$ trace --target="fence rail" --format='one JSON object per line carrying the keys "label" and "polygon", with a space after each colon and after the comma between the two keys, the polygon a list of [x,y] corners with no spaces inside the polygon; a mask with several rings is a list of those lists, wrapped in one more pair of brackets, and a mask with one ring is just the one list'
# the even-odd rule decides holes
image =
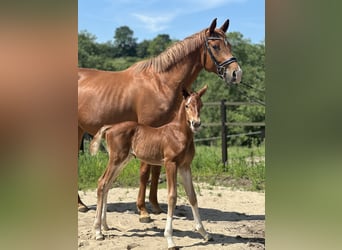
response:
{"label": "fence rail", "polygon": [[229,102],[225,100],[221,100],[220,102],[208,102],[204,103],[204,106],[220,106],[221,122],[203,123],[203,127],[217,126],[221,126],[221,137],[217,137],[205,138],[195,139],[195,142],[215,140],[221,139],[222,162],[226,167],[228,164],[228,146],[227,142],[228,138],[234,137],[235,136],[260,134],[264,136],[264,131],[259,131],[240,134],[235,134],[228,135],[228,127],[233,126],[251,126],[266,127],[266,122],[231,122],[227,121],[227,108],[230,106],[253,105],[260,105],[260,102]]}

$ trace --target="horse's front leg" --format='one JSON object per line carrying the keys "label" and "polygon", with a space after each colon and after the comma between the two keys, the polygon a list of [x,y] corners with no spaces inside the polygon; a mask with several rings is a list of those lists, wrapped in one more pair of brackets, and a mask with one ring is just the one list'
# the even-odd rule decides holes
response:
{"label": "horse's front leg", "polygon": [[[78,211],[81,212],[87,212],[89,209],[82,201],[80,198],[79,194],[78,196]],[[78,149],[80,149],[81,145],[83,142],[84,131],[79,127],[78,128]]]}
{"label": "horse's front leg", "polygon": [[182,180],[183,185],[191,205],[193,215],[195,224],[195,228],[202,236],[206,241],[208,241],[212,240],[212,236],[208,233],[206,231],[203,226],[199,213],[198,205],[197,200],[196,194],[193,186],[192,177],[190,166],[185,166],[179,169]]}
{"label": "horse's front leg", "polygon": [[89,209],[82,201],[80,198],[79,194],[78,196],[78,210],[79,212],[83,212],[83,213],[88,211]]}
{"label": "horse's front leg", "polygon": [[168,200],[168,208],[166,226],[165,225],[164,235],[167,241],[168,247],[168,249],[178,249],[175,244],[173,240],[173,230],[172,225],[173,217],[177,199],[177,191],[176,187],[177,183],[177,168],[175,164],[176,163],[166,163],[165,165],[167,178]]}

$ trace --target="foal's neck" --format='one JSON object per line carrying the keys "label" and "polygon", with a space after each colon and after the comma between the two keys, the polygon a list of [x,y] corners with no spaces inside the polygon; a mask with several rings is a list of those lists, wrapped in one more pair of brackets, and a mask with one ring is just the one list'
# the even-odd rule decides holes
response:
{"label": "foal's neck", "polygon": [[183,99],[179,108],[179,109],[176,114],[173,120],[172,121],[173,124],[176,124],[183,127],[187,130],[191,131],[191,130],[187,122],[187,117],[185,109],[185,105],[186,101],[187,100]]}

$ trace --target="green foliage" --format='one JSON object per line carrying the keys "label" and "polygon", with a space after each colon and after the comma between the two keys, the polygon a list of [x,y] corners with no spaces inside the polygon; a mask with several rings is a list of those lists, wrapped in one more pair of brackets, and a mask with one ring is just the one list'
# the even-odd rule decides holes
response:
{"label": "green foliage", "polygon": [[151,41],[147,40],[143,40],[142,42],[137,45],[137,51],[136,49],[137,55],[137,57],[141,58],[150,57],[150,54],[148,53],[148,49],[150,45]]}
{"label": "green foliage", "polygon": [[114,37],[114,46],[116,49],[117,56],[135,56],[136,54],[136,49],[137,45],[136,41],[137,39],[133,37],[134,32],[127,26],[123,26],[116,29]]}
{"label": "green foliage", "polygon": [[[223,185],[229,187],[250,190],[264,190],[265,186],[265,164],[264,157],[265,153],[264,144],[259,147],[233,147],[229,148],[229,166],[224,166],[221,161],[221,147],[196,146],[196,153],[191,165],[192,174],[194,182],[206,182],[212,185]],[[106,168],[108,159],[108,154],[104,152],[100,152],[95,156],[90,156],[88,151],[79,155],[79,189],[93,189],[97,187],[97,181]],[[136,159],[132,159],[123,170],[115,182],[113,186],[136,187],[139,185],[139,170],[140,162]],[[165,169],[162,167],[162,173],[165,173]],[[165,188],[165,184],[160,186]]]}
{"label": "green foliage", "polygon": [[164,34],[160,34],[150,42],[147,50],[148,54],[152,56],[156,56],[158,55],[166,49],[172,42],[172,41],[169,36],[170,35]]}
{"label": "green foliage", "polygon": [[[83,153],[80,153],[78,163],[78,168],[79,172],[78,176],[78,181],[79,189],[92,189],[97,188],[97,182],[99,178],[103,173],[107,166],[108,158],[108,154],[104,152],[99,152],[96,156],[92,156],[87,152]],[[127,167],[123,169],[116,181],[115,180],[114,186],[139,186],[139,162],[133,158],[127,165]]]}

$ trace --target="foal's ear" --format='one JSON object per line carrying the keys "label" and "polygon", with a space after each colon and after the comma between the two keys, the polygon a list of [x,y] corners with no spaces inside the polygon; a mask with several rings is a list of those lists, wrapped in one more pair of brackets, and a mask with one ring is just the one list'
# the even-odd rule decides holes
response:
{"label": "foal's ear", "polygon": [[229,23],[229,19],[227,19],[223,25],[222,25],[220,29],[225,33],[226,33],[227,29],[228,31]]}
{"label": "foal's ear", "polygon": [[184,99],[185,99],[190,96],[190,95],[187,90],[183,88],[182,91],[182,92]]}
{"label": "foal's ear", "polygon": [[208,87],[208,85],[205,85],[203,88],[198,91],[198,95],[201,97],[206,91]]}
{"label": "foal's ear", "polygon": [[212,34],[214,31],[216,27],[217,23],[217,18],[215,18],[212,22],[209,29],[209,33]]}

